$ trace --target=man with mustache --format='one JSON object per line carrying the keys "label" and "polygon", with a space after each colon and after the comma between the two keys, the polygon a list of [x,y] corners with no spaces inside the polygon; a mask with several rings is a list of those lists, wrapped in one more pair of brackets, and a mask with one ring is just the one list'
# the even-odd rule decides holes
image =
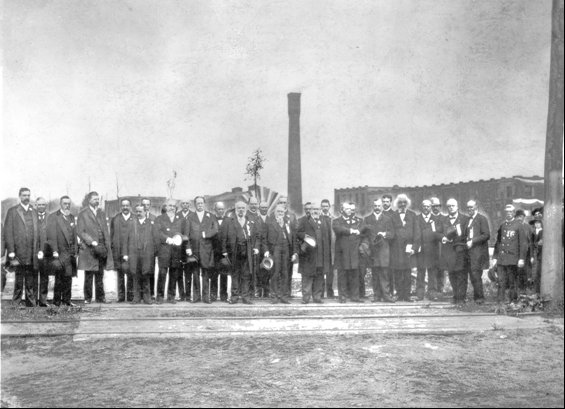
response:
{"label": "man with mustache", "polygon": [[111,246],[117,274],[117,291],[118,303],[127,301],[130,302],[133,300],[133,279],[129,267],[129,263],[123,261],[123,254],[120,253],[124,248],[123,244],[127,237],[130,228],[134,221],[131,212],[131,202],[127,199],[121,199],[121,212],[117,214],[111,219],[110,226]]}

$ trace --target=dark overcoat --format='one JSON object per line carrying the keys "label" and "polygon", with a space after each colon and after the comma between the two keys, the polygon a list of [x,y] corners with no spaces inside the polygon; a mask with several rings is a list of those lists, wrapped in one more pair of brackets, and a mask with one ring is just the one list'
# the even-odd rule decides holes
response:
{"label": "dark overcoat", "polygon": [[206,211],[203,216],[202,222],[201,223],[196,212],[191,212],[187,218],[188,222],[187,228],[189,240],[187,247],[191,249],[193,254],[199,259],[199,265],[203,268],[214,268],[214,254],[213,241],[218,232],[218,223],[214,215]]}
{"label": "dark overcoat", "polygon": [[416,255],[409,255],[406,251],[407,245],[411,245],[415,253],[420,245],[420,230],[416,214],[407,208],[404,221],[403,222],[398,211],[392,213],[392,221],[395,231],[395,236],[391,244],[391,268],[401,270],[409,269],[417,266],[417,259]]}
{"label": "dark overcoat", "polygon": [[25,233],[24,208],[19,204],[8,209],[5,220],[4,230],[5,232],[5,240],[8,254],[13,252],[21,261],[31,257],[34,270],[38,268],[38,262],[37,255],[40,248],[39,225],[36,211],[30,205],[30,210],[32,213],[33,233],[33,239],[31,248],[26,242]]}
{"label": "dark overcoat", "polygon": [[441,260],[440,265],[442,269],[450,272],[467,270],[469,266],[468,261],[468,252],[466,243],[468,235],[467,230],[469,222],[469,218],[462,214],[458,213],[452,224],[450,217],[443,217],[442,222],[443,234],[452,241],[441,244]]}
{"label": "dark overcoat", "polygon": [[282,228],[273,217],[272,219],[267,219],[266,225],[264,229],[264,236],[262,242],[263,249],[262,253],[269,251],[273,255],[279,239],[283,233],[283,227],[285,232],[289,246],[289,251],[291,256],[298,253],[296,235],[296,229],[289,222],[285,222]]}
{"label": "dark overcoat", "polygon": [[440,246],[443,235],[443,226],[442,221],[431,214],[427,223],[424,216],[421,213],[417,218],[421,235],[419,252],[417,254],[417,267],[420,269],[434,269],[439,267],[440,261]]}
{"label": "dark overcoat", "polygon": [[165,213],[157,217],[154,223],[158,240],[158,257],[159,269],[177,268],[181,265],[182,245],[180,246],[171,245],[166,243],[166,238],[172,238],[175,234],[186,235],[186,220],[177,214],[174,217],[172,223],[167,213]]}
{"label": "dark overcoat", "polygon": [[246,217],[246,221],[243,228],[237,219],[237,216],[232,216],[230,217],[225,217],[222,226],[221,245],[222,253],[228,253],[228,256],[233,264],[236,257],[237,247],[237,243],[245,240],[247,244],[247,248],[246,255],[250,265],[253,259],[253,250],[255,249],[260,250],[260,233],[258,230],[256,223]]}
{"label": "dark overcoat", "polygon": [[[469,225],[467,229],[467,240],[472,240],[472,246],[469,250],[469,259],[471,271],[477,271],[487,269],[489,268],[489,252],[488,241],[490,237],[490,229],[488,221],[484,215],[478,213],[473,219],[469,218]],[[470,238],[472,234],[472,239]]]}
{"label": "dark overcoat", "polygon": [[[150,275],[155,273],[155,257],[159,248],[159,238],[157,230],[155,226],[155,222],[146,218],[143,223],[144,229],[142,229],[139,219],[133,219],[129,227],[125,240],[121,242],[122,248],[120,254],[128,256],[128,261],[131,273],[136,273],[140,256],[141,258],[141,271],[142,275]],[[141,248],[137,245],[140,244]]]}
{"label": "dark overcoat", "polygon": [[348,218],[340,217],[332,221],[332,228],[336,236],[335,248],[336,256],[336,264],[342,269],[346,270],[357,269],[359,266],[359,260],[360,256],[359,251],[359,246],[361,242],[361,236],[356,234],[351,234],[349,229],[355,229],[362,230],[364,222],[358,218]]}
{"label": "dark overcoat", "polygon": [[[366,235],[370,247],[372,264],[373,267],[389,267],[390,263],[390,243],[394,238],[394,227],[391,218],[382,213],[378,219],[374,212],[364,219],[366,225],[370,230],[368,235]],[[378,232],[384,232],[385,234],[384,239],[379,239]]]}
{"label": "dark overcoat", "polygon": [[525,261],[528,249],[528,239],[524,228],[521,221],[517,219],[513,219],[512,221],[506,221],[502,222],[497,232],[497,238],[494,251],[493,258],[497,260],[498,265],[517,265],[520,259]]}
{"label": "dark overcoat", "polygon": [[113,269],[113,259],[111,249],[111,242],[106,215],[102,210],[98,208],[95,215],[88,206],[79,212],[77,223],[77,234],[81,241],[79,247],[79,256],[78,269],[88,271],[99,271],[99,258],[96,257],[92,245],[93,240],[99,242],[98,233],[98,226],[100,226],[104,239],[107,250],[107,256],[104,267],[107,271]]}
{"label": "dark overcoat", "polygon": [[122,213],[118,213],[111,219],[110,226],[111,246],[114,260],[117,268],[122,259],[123,254],[124,255],[121,251],[128,248],[122,244],[127,240],[128,233],[130,228],[137,219],[134,215],[130,213],[130,217],[126,220],[123,216]]}
{"label": "dark overcoat", "polygon": [[[331,252],[329,247],[331,238],[326,226],[327,222],[321,218],[317,220],[308,216],[303,216],[298,220],[297,235],[299,254],[299,273],[305,276],[312,276],[316,275],[316,269],[321,268],[325,272],[329,271],[331,264]],[[316,247],[311,247],[307,244],[303,244],[306,234],[316,240]]]}
{"label": "dark overcoat", "polygon": [[48,266],[52,260],[52,256],[53,252],[57,252],[59,256],[59,260],[63,266],[66,277],[77,275],[77,264],[76,257],[78,252],[77,235],[77,229],[76,218],[70,213],[66,220],[60,209],[48,216],[46,231],[46,241],[49,248],[49,253],[46,258]]}

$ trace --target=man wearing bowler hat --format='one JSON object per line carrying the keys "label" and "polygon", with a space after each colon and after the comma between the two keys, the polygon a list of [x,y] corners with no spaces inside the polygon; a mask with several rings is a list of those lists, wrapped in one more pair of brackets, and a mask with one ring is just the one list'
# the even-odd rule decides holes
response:
{"label": "man wearing bowler hat", "polygon": [[78,251],[76,218],[70,213],[71,205],[71,200],[68,195],[60,197],[60,209],[49,215],[47,223],[46,234],[47,243],[51,253],[46,261],[52,265],[51,269],[54,273],[55,277],[55,281],[53,301],[54,305],[60,305],[75,306],[71,301],[72,278],[77,276],[77,262],[76,258]]}

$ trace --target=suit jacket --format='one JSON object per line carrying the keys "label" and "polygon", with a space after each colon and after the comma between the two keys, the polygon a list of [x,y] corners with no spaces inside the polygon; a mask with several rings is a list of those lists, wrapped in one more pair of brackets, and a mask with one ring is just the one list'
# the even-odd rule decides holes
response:
{"label": "suit jacket", "polygon": [[355,229],[362,230],[364,222],[358,218],[348,218],[340,217],[332,221],[332,228],[336,236],[335,250],[336,260],[336,264],[342,269],[346,270],[357,269],[359,266],[359,246],[361,242],[361,237],[362,236],[350,233],[350,229]]}
{"label": "suit jacket", "polygon": [[78,253],[77,232],[77,227],[76,218],[70,213],[66,220],[60,209],[48,216],[46,228],[46,241],[49,248],[49,254],[45,257],[48,263],[52,261],[52,253],[57,251],[59,259],[63,266],[65,271],[65,276],[77,276],[77,266],[76,257]]}
{"label": "suit jacket", "polygon": [[489,252],[488,241],[490,237],[490,229],[488,221],[484,215],[477,213],[473,220],[469,219],[469,224],[467,230],[467,240],[472,240],[472,247],[468,250],[470,266],[471,271],[477,271],[487,269],[489,268]]}
{"label": "suit jacket", "polygon": [[443,225],[442,221],[431,214],[427,223],[422,213],[417,218],[421,234],[419,251],[417,254],[417,267],[421,269],[434,269],[439,267],[440,255],[440,246],[443,235]]}
{"label": "suit jacket", "polygon": [[[317,220],[308,216],[303,216],[298,220],[297,235],[299,254],[299,273],[305,276],[315,276],[317,268],[322,268],[324,273],[330,271],[331,263],[331,253],[328,240],[330,239],[329,232],[326,227],[327,222],[321,218]],[[311,247],[304,242],[306,234],[316,240],[316,247]]]}
{"label": "suit jacket", "polygon": [[403,224],[399,211],[393,212],[392,221],[395,231],[395,237],[391,244],[391,268],[404,270],[416,267],[417,263],[417,259],[416,255],[409,255],[406,251],[407,245],[411,245],[413,250],[416,252],[420,246],[421,234],[419,224],[417,220],[417,215],[412,211],[407,208]]}
{"label": "suit jacket", "polygon": [[218,232],[218,223],[215,216],[205,210],[201,223],[196,212],[191,212],[188,217],[188,222],[187,229],[189,240],[187,247],[191,249],[194,255],[198,258],[200,266],[203,268],[214,268],[214,256],[213,241]]}
{"label": "suit jacket", "polygon": [[444,217],[442,225],[444,237],[445,236],[452,241],[446,243],[442,243],[441,250],[441,260],[440,264],[443,269],[451,272],[456,271],[462,271],[468,268],[468,252],[466,243],[468,235],[467,231],[470,218],[458,212],[454,223],[452,225],[450,217]]}
{"label": "suit jacket", "polygon": [[[383,213],[382,212],[378,220],[374,212],[364,219],[365,225],[369,227],[370,231],[368,235],[365,235],[365,241],[369,244],[371,251],[372,266],[377,267],[389,267],[390,261],[390,243],[394,236],[394,227],[390,218]],[[377,233],[384,232],[385,236],[381,239]]]}
{"label": "suit jacket", "polygon": [[541,261],[543,246],[543,229],[541,229],[537,234],[535,230],[536,229],[532,229],[532,234],[530,242],[531,244],[531,255],[539,261]]}
{"label": "suit jacket", "polygon": [[262,244],[263,248],[262,252],[263,254],[267,251],[274,255],[275,248],[279,247],[282,242],[283,232],[283,228],[287,238],[285,245],[288,243],[290,255],[297,254],[298,252],[295,228],[290,223],[285,221],[284,226],[282,227],[277,223],[276,219],[272,218],[266,223],[265,230],[265,235]]}
{"label": "suit jacket", "polygon": [[104,267],[107,271],[113,269],[113,258],[111,250],[111,242],[106,215],[102,210],[98,208],[95,216],[89,206],[79,212],[77,224],[77,234],[81,241],[79,248],[79,262],[78,269],[88,271],[98,271],[99,267],[99,261],[94,252],[92,245],[92,241],[97,241],[101,246],[98,236],[98,226],[100,226],[108,252]]}
{"label": "suit jacket", "polygon": [[228,256],[233,263],[236,257],[241,257],[241,254],[237,254],[239,250],[238,243],[246,242],[247,246],[245,255],[251,264],[253,257],[253,250],[255,249],[260,250],[260,233],[258,230],[257,226],[253,221],[246,217],[244,226],[242,227],[237,218],[237,216],[235,216],[225,218],[222,224],[222,253],[228,253]]}
{"label": "suit jacket", "polygon": [[155,268],[155,257],[159,249],[159,236],[156,227],[155,222],[146,218],[142,225],[138,219],[131,217],[132,222],[128,226],[128,230],[125,238],[121,243],[120,255],[128,255],[128,261],[130,272],[134,274],[137,273],[137,265],[141,259],[141,275],[147,275],[154,274]]}
{"label": "suit jacket", "polygon": [[157,252],[159,268],[169,269],[170,268],[178,268],[181,264],[182,246],[171,245],[166,243],[167,238],[172,238],[175,234],[186,235],[186,223],[185,219],[177,214],[175,214],[172,223],[167,213],[165,213],[157,217],[154,223],[156,231],[155,233],[158,240],[158,252]]}
{"label": "suit jacket", "polygon": [[46,212],[43,216],[43,218],[40,217],[39,212],[38,214],[39,240],[39,251],[43,251],[45,255],[49,255],[50,251],[47,244],[46,233],[47,224],[48,216],[49,216]]}
{"label": "suit jacket", "polygon": [[509,265],[517,265],[520,259],[526,261],[526,257],[528,248],[528,242],[525,230],[522,225],[522,222],[517,219],[515,219],[509,222],[506,221],[502,222],[497,232],[497,238],[494,251],[493,258],[497,260],[498,265],[508,266]]}
{"label": "suit jacket", "polygon": [[30,207],[32,214],[32,242],[29,246],[26,240],[26,233],[24,217],[24,210],[20,203],[7,211],[5,222],[5,239],[8,254],[13,252],[22,262],[27,259],[31,259],[31,265],[37,270],[38,264],[37,254],[40,249],[39,226],[37,217],[37,213],[34,209]]}
{"label": "suit jacket", "polygon": [[124,218],[121,212],[120,212],[111,219],[110,226],[111,246],[114,260],[117,268],[123,257],[126,253],[121,252],[125,250],[127,253],[127,247],[122,244],[126,242],[130,227],[132,226],[133,222],[137,221],[137,217],[130,213],[130,216],[127,221]]}

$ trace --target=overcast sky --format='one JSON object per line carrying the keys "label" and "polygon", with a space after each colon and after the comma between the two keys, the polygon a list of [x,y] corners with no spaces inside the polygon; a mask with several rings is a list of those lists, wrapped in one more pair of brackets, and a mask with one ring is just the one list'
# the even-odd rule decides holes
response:
{"label": "overcast sky", "polygon": [[5,0],[3,14],[3,115],[2,196],[16,196],[19,186],[30,186],[33,194],[55,198],[68,191],[77,202],[87,190],[89,176],[92,188],[114,199],[116,173],[122,195],[166,195],[166,183],[175,169],[178,173],[175,194],[178,198],[200,194],[214,194],[252,183],[243,179],[247,159],[253,150],[261,147],[267,159],[260,183],[282,193],[287,187],[288,126],[287,93],[302,92],[301,132],[303,200],[333,199],[333,188],[363,185],[420,185],[516,175],[542,175],[548,99],[551,0],[447,0],[315,1],[199,1]]}

